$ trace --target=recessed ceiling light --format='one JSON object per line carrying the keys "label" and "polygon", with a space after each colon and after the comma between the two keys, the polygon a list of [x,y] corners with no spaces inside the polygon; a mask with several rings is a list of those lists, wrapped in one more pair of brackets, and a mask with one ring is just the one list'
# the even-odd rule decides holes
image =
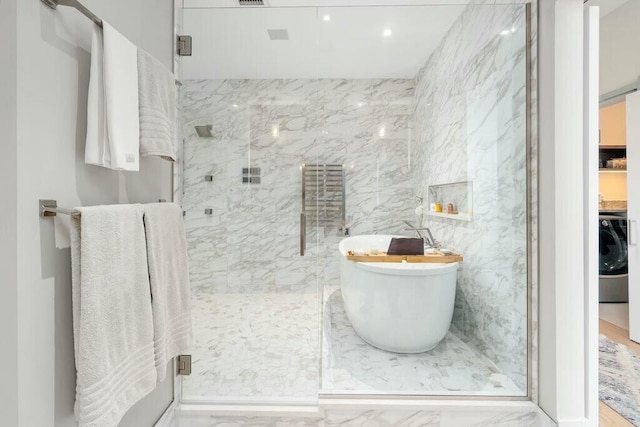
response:
{"label": "recessed ceiling light", "polygon": [[500,35],[505,36],[512,34],[510,30],[504,30],[500,32]]}
{"label": "recessed ceiling light", "polygon": [[331,20],[331,16],[328,14],[324,15],[323,16],[323,21],[328,22]]}
{"label": "recessed ceiling light", "polygon": [[384,28],[383,35],[385,37],[390,37],[392,34],[392,30],[390,28],[386,28],[385,30]]}

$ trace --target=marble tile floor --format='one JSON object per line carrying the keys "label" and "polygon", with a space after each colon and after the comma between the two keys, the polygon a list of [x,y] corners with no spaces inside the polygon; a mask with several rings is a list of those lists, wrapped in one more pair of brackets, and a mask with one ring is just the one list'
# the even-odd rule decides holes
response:
{"label": "marble tile floor", "polygon": [[199,290],[193,294],[193,315],[195,347],[192,353],[192,375],[183,378],[182,400],[186,402],[207,402],[316,403],[320,394],[479,395],[506,396],[524,396],[523,392],[488,360],[467,343],[458,331],[452,330],[438,347],[430,352],[413,355],[394,354],[374,348],[360,339],[351,326],[344,311],[339,286],[326,286],[322,315],[324,333],[320,332],[320,295],[315,293],[215,294]]}
{"label": "marble tile floor", "polygon": [[182,401],[217,401],[298,402],[315,403],[318,397],[320,353],[319,320],[320,294],[216,294],[200,291],[192,293],[192,305],[195,345],[192,354],[192,374],[182,380]]}
{"label": "marble tile floor", "polygon": [[415,395],[479,395],[502,396],[525,396],[526,392],[521,390],[489,360],[478,352],[473,346],[465,342],[462,334],[453,327],[440,344],[435,349],[428,352],[416,354],[397,354],[378,349],[363,341],[356,333],[350,324],[344,310],[340,289],[336,286],[325,287],[323,347],[322,394],[382,394]]}
{"label": "marble tile floor", "polygon": [[459,407],[439,410],[435,408],[427,410],[405,409],[381,409],[333,408],[323,411],[316,416],[299,417],[291,416],[254,416],[226,415],[192,416],[185,414],[179,414],[176,418],[174,427],[201,427],[226,426],[243,427],[247,426],[256,427],[260,426],[279,427],[291,426],[302,427],[354,426],[371,427],[387,427],[396,426],[411,427],[424,426],[455,427],[470,426],[533,427],[550,427],[556,424],[532,404],[527,407],[506,409],[497,407],[493,408],[487,408]]}

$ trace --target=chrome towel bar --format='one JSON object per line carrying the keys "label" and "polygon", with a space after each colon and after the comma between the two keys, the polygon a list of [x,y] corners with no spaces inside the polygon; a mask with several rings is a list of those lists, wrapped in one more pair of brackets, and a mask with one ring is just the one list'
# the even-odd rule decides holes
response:
{"label": "chrome towel bar", "polygon": [[67,6],[75,8],[83,14],[90,19],[97,25],[102,28],[103,26],[102,20],[83,5],[77,0],[43,0],[41,1],[54,10],[59,6]]}
{"label": "chrome towel bar", "polygon": [[48,217],[55,216],[59,213],[61,214],[68,215],[79,216],[80,212],[73,209],[63,208],[58,208],[56,200],[42,200],[42,198],[39,202],[39,217]]}
{"label": "chrome towel bar", "polygon": [[[75,216],[80,216],[80,212],[74,209],[62,208],[57,206],[57,201],[49,199],[39,199],[39,217],[50,217],[57,216],[58,213],[66,215]],[[162,203],[166,202],[166,199],[159,199],[158,202]]]}
{"label": "chrome towel bar", "polygon": [[[52,9],[57,9],[57,6],[65,6],[72,7],[76,9],[92,21],[101,28],[103,28],[103,24],[102,19],[97,16],[77,0],[41,0],[43,3]],[[175,84],[182,87],[182,84],[179,80],[175,80]]]}

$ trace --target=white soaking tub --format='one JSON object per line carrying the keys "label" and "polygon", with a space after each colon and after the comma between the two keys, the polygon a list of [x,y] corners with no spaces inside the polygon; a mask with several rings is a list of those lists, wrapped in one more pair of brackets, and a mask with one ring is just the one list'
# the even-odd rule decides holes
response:
{"label": "white soaking tub", "polygon": [[343,239],[339,244],[341,256],[340,265],[341,287],[346,313],[354,329],[362,339],[374,346],[387,351],[399,353],[418,353],[434,349],[450,329],[454,306],[458,263],[394,263],[356,262],[347,260],[346,255],[349,250],[360,252],[376,249],[380,251],[387,250],[392,237],[404,237],[387,235],[362,235]]}

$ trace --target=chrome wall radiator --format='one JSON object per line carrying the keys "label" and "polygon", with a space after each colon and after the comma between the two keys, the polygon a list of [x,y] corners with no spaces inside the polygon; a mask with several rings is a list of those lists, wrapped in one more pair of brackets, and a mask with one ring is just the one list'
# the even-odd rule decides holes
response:
{"label": "chrome wall radiator", "polygon": [[300,255],[304,256],[306,249],[306,242],[307,226],[322,227],[326,230],[334,227],[344,234],[349,234],[346,228],[345,197],[345,173],[343,165],[333,164],[303,164],[301,168],[302,176],[302,211],[300,217]]}

